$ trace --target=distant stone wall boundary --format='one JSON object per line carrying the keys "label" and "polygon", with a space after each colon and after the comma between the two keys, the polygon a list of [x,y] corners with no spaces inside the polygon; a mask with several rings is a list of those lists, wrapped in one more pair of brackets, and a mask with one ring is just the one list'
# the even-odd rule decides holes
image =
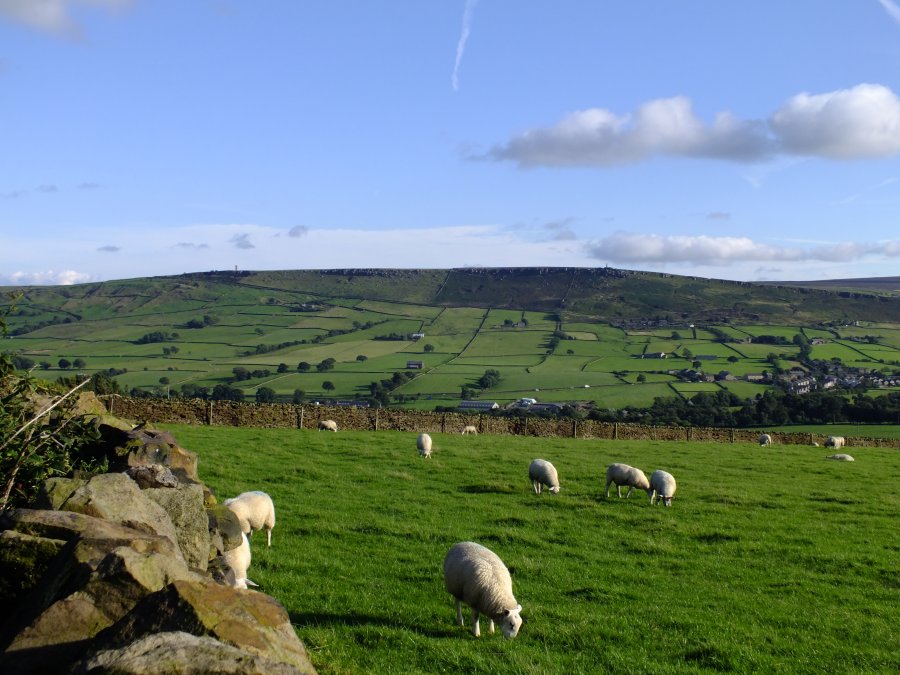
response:
{"label": "distant stone wall boundary", "polygon": [[[404,410],[291,404],[262,404],[226,401],[208,401],[197,399],[161,399],[121,397],[117,396],[107,400],[111,413],[123,418],[154,423],[167,423],[266,428],[316,429],[319,421],[332,418],[340,430],[429,432],[434,433],[461,433],[464,426],[473,425],[483,434],[618,440],[687,441],[734,443],[758,442],[760,432],[755,430],[705,427],[652,426],[586,420],[496,417],[485,415]],[[802,433],[770,432],[774,444],[824,445],[829,433]],[[847,447],[900,447],[900,441],[894,439],[847,437]]]}

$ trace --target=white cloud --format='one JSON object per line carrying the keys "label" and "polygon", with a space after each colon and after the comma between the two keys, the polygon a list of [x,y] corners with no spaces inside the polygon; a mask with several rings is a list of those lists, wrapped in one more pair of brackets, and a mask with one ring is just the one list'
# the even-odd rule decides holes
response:
{"label": "white cloud", "polygon": [[718,211],[714,211],[706,214],[706,218],[712,220],[728,220],[731,218],[731,214],[727,212]]}
{"label": "white cloud", "polygon": [[7,275],[0,276],[0,280],[5,285],[13,286],[30,285],[70,285],[80,283],[85,283],[91,280],[91,275],[73,270],[65,270],[61,271],[47,270],[48,271],[26,272],[17,271]]}
{"label": "white cloud", "polygon": [[810,248],[774,246],[754,241],[748,237],[670,236],[617,232],[612,235],[588,244],[589,255],[594,258],[617,264],[626,263],[650,264],[661,263],[685,263],[691,265],[723,265],[737,263],[771,261],[795,261],[852,262],[871,255],[891,258],[900,256],[900,240],[871,243],[843,242],[815,246]]}
{"label": "white cloud", "polygon": [[117,246],[113,245],[105,245],[97,248],[97,252],[117,252],[121,250],[121,248]]}
{"label": "white cloud", "polygon": [[0,15],[4,15],[12,20],[44,32],[61,36],[76,37],[81,33],[80,27],[71,15],[72,7],[79,4],[93,6],[108,10],[116,10],[126,8],[132,4],[132,0],[0,0]]}
{"label": "white cloud", "polygon": [[791,98],[771,117],[770,126],[779,138],[784,151],[790,154],[825,157],[832,159],[852,159],[893,156],[900,153],[900,99],[887,87],[871,84],[861,84],[850,89],[815,95],[801,93]]}
{"label": "white cloud", "polygon": [[755,162],[774,158],[779,154],[844,160],[900,154],[900,100],[889,88],[875,84],[861,84],[853,88],[815,95],[801,93],[788,100],[767,120],[741,120],[727,112],[718,113],[710,125],[696,116],[689,98],[682,96],[645,102],[631,115],[618,116],[609,110],[594,108],[570,113],[553,127],[531,129],[492,149],[482,158],[513,161],[523,167],[546,166],[613,166],[638,162],[661,156],[701,159],[716,159],[740,162]]}
{"label": "white cloud", "polygon": [[175,248],[190,250],[195,250],[210,249],[209,245],[205,244],[198,244],[190,242],[179,242],[174,245]]}
{"label": "white cloud", "polygon": [[472,15],[479,0],[466,0],[466,4],[464,10],[461,34],[457,45],[456,56],[451,80],[454,92],[459,90],[459,81],[458,74],[468,38],[470,34]]}
{"label": "white cloud", "polygon": [[288,231],[288,235],[293,238],[298,238],[309,233],[309,228],[302,225],[298,225],[293,227]]}

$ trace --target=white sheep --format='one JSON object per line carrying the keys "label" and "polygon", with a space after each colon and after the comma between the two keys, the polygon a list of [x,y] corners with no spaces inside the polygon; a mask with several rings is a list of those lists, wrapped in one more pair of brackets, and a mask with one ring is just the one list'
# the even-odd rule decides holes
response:
{"label": "white sheep", "polygon": [[429,434],[425,433],[420,433],[416,442],[419,455],[426,459],[431,457],[432,449],[432,440]]}
{"label": "white sheep", "polygon": [[261,491],[252,491],[243,493],[233,498],[227,499],[222,503],[233,512],[239,521],[241,529],[244,534],[251,535],[253,531],[266,529],[268,546],[271,546],[271,532],[275,525],[275,510],[273,501],[269,495]]}
{"label": "white sheep", "polygon": [[259,585],[247,578],[247,574],[251,563],[251,552],[249,542],[246,534],[241,533],[242,540],[241,544],[235,548],[224,552],[222,555],[225,563],[235,576],[234,588],[246,589],[250,586],[257,586]]}
{"label": "white sheep", "polygon": [[835,454],[825,457],[832,460],[852,462],[856,460],[849,454],[840,453],[839,454]]}
{"label": "white sheep", "polygon": [[493,634],[495,620],[499,625],[505,638],[515,638],[522,623],[521,608],[512,593],[512,581],[508,569],[497,555],[485,547],[473,542],[459,542],[452,546],[445,557],[443,565],[446,590],[456,599],[457,624],[464,625],[461,606],[463,602],[471,608],[472,620],[472,632],[475,637],[480,637],[479,617],[482,613],[490,619],[489,631]]}
{"label": "white sheep", "polygon": [[621,486],[624,485],[630,486],[625,498],[629,498],[631,493],[634,488],[642,489],[650,494],[650,484],[646,476],[641,470],[626,464],[620,463],[613,463],[607,468],[606,475],[606,496],[609,497],[609,489],[611,484],[615,483],[617,490],[617,494],[621,499]]}
{"label": "white sheep", "polygon": [[846,445],[846,441],[845,437],[839,436],[829,436],[825,442],[825,447],[830,447],[836,449],[840,449]]}
{"label": "white sheep", "polygon": [[772,438],[770,434],[766,433],[762,433],[759,437],[758,441],[760,446],[770,446],[772,442]]}
{"label": "white sheep", "polygon": [[466,425],[462,431],[462,435],[471,435],[469,434],[477,435],[478,431],[476,427],[471,425]]}
{"label": "white sheep", "polygon": [[655,470],[651,476],[650,481],[650,504],[658,503],[662,503],[667,507],[671,507],[671,501],[677,489],[675,478],[669,473],[661,470]]}
{"label": "white sheep", "polygon": [[551,493],[557,494],[560,490],[559,480],[557,471],[553,465],[548,461],[541,459],[534,459],[529,466],[529,476],[535,493],[539,495],[542,491],[542,487],[546,485]]}
{"label": "white sheep", "polygon": [[337,423],[333,420],[321,420],[318,424],[318,430],[329,430],[335,432],[337,431]]}

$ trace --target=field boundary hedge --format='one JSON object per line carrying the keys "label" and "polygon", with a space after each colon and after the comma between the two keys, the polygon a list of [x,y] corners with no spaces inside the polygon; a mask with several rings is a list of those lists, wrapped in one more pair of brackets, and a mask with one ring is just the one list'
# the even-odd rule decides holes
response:
{"label": "field boundary hedge", "polygon": [[[471,425],[484,434],[617,440],[757,442],[760,434],[758,430],[709,427],[651,426],[637,424],[565,419],[548,419],[532,417],[499,417],[459,413],[278,403],[269,404],[193,399],[157,399],[114,396],[106,400],[112,414],[137,421],[183,424],[270,428],[316,429],[320,420],[333,419],[341,430],[372,431],[396,431],[442,433],[460,433],[464,426]],[[769,432],[775,444],[823,445],[830,433],[807,433]],[[900,447],[900,443],[895,439],[847,437],[847,447]]]}

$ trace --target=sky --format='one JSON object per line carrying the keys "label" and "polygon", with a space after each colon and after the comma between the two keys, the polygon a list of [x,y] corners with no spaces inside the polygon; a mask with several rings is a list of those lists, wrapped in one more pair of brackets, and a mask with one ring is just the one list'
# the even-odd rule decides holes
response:
{"label": "sky", "polygon": [[601,266],[750,281],[900,276],[900,0],[680,0],[0,0],[0,285],[69,284],[212,270]]}

